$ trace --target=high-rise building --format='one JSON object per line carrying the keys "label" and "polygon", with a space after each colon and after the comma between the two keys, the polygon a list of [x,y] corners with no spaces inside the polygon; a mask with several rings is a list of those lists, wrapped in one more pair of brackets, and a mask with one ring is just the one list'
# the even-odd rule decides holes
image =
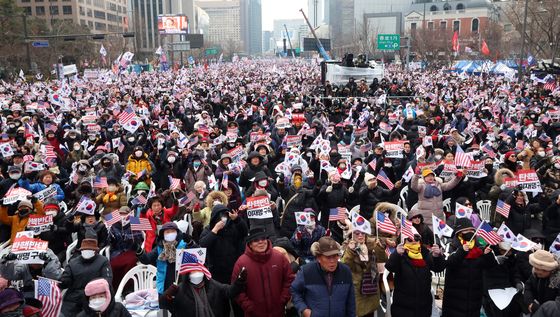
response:
{"label": "high-rise building", "polygon": [[240,20],[242,38],[244,43],[244,49],[246,53],[253,55],[262,53],[262,5],[261,0],[241,0],[241,22]]}
{"label": "high-rise building", "polygon": [[[136,33],[135,39],[136,43],[136,49],[138,53],[152,54],[160,46],[165,47],[165,43],[180,42],[185,40],[179,35],[160,35],[158,29],[158,15],[175,14],[181,14],[187,17],[189,33],[200,34],[202,30],[207,29],[208,23],[208,18],[205,12],[199,8],[194,4],[194,0],[176,0],[172,1],[158,0],[129,0],[129,14],[131,17],[132,30]],[[93,0],[97,2],[103,0]]]}
{"label": "high-rise building", "polygon": [[[273,36],[276,43],[277,48],[283,48],[283,39],[286,39],[287,42],[286,45],[288,49],[290,40],[292,45],[295,48],[299,40],[300,29],[304,26],[308,28],[304,20],[302,19],[280,19],[273,21]],[[285,32],[287,28],[287,33]]]}
{"label": "high-rise building", "polygon": [[328,14],[328,0],[307,0],[308,4],[307,16],[311,25],[315,28],[322,24],[326,23],[325,18],[327,12]]}
{"label": "high-rise building", "polygon": [[272,50],[271,41],[272,43],[273,37],[273,32],[271,31],[263,31],[263,52],[268,52]]}
{"label": "high-rise building", "polygon": [[27,15],[45,19],[49,27],[59,22],[71,22],[87,27],[94,33],[120,32],[127,29],[128,25],[127,12],[127,0],[50,0],[46,1],[28,0],[17,0],[17,5],[22,8]]}
{"label": "high-rise building", "polygon": [[205,42],[211,45],[218,45],[231,51],[238,52],[243,51],[243,45],[240,21],[241,13],[241,6],[239,0],[205,0],[203,1],[197,1],[196,4],[205,11],[209,18],[209,22],[208,31],[205,35]]}

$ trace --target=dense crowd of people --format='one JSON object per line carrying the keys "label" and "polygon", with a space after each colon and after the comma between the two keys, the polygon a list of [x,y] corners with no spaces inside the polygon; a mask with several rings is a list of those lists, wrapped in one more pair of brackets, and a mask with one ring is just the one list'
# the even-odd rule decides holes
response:
{"label": "dense crowd of people", "polygon": [[[383,79],[370,82],[356,78],[343,85],[321,84],[318,65],[302,60],[246,60],[189,68],[171,72],[103,74],[97,79],[68,78],[64,81],[2,82],[0,86],[1,125],[0,238],[2,245],[0,265],[0,316],[47,316],[39,295],[44,277],[63,291],[60,316],[130,316],[128,302],[115,297],[126,273],[142,264],[156,267],[155,287],[157,307],[176,316],[372,316],[383,307],[394,316],[459,316],[560,316],[560,237],[560,90],[527,78],[518,84],[496,75],[464,76],[444,70],[403,71],[389,66]],[[203,267],[182,270],[189,259],[181,250],[204,250]],[[133,283],[125,283],[122,298],[134,292]],[[434,287],[435,274],[445,278]]]}

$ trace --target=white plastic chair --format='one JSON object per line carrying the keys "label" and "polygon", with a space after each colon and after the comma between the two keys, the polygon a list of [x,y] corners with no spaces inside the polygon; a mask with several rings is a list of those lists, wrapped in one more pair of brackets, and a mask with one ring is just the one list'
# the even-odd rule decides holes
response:
{"label": "white plastic chair", "polygon": [[392,295],[388,281],[388,276],[393,273],[389,272],[386,268],[383,273],[382,279],[385,290],[386,300],[386,307],[385,316],[387,317],[391,317],[391,313]]}
{"label": "white plastic chair", "polygon": [[1,258],[5,255],[9,254],[11,250],[11,245],[9,245],[7,246],[1,250],[0,251],[0,258]]}
{"label": "white plastic chair", "polygon": [[108,244],[107,246],[100,250],[99,254],[103,255],[104,256],[109,260],[110,260],[110,247]]}
{"label": "white plastic chair", "polygon": [[443,211],[449,213],[451,213],[451,198],[448,198],[443,201]]}
{"label": "white plastic chair", "polygon": [[485,220],[490,221],[491,207],[491,201],[489,200],[481,200],[476,202],[477,209],[479,210],[480,216],[482,220]]}
{"label": "white plastic chair", "polygon": [[149,265],[138,265],[126,273],[126,274],[121,281],[115,295],[115,302],[122,302],[122,293],[126,284],[132,279],[134,286],[134,291],[144,290],[149,289],[155,289],[156,285],[156,278],[157,270],[155,266]]}
{"label": "white plastic chair", "polygon": [[400,197],[399,204],[403,210],[408,211],[407,205],[406,203],[408,195],[409,187],[408,185],[402,188],[400,192]]}
{"label": "white plastic chair", "polygon": [[61,211],[65,214],[67,214],[68,210],[68,206],[67,205],[64,201],[60,201],[59,203],[60,211]]}
{"label": "white plastic chair", "polygon": [[66,254],[66,258],[64,264],[65,267],[68,264],[69,260],[71,257],[74,251],[78,246],[77,247],[78,241],[79,240],[75,240],[67,247]]}
{"label": "white plastic chair", "polygon": [[1,252],[10,245],[11,239],[8,239],[8,240],[1,244],[0,247],[0,252]]}

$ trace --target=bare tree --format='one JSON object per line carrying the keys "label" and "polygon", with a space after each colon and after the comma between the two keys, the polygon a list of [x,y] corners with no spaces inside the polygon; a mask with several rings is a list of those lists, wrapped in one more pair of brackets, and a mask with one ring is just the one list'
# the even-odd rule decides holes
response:
{"label": "bare tree", "polygon": [[[549,58],[555,54],[552,53],[558,49],[560,37],[560,1],[556,0],[541,0],[537,1],[528,1],[527,24],[525,38],[527,46],[532,55],[542,58]],[[512,1],[505,11],[514,28],[521,34],[523,30],[524,19],[524,1]]]}

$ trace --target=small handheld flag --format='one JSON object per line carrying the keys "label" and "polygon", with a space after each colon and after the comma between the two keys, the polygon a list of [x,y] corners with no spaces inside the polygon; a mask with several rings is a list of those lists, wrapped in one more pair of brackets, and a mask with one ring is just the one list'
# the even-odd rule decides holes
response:
{"label": "small handheld flag", "polygon": [[378,173],[377,178],[377,179],[386,185],[389,190],[392,190],[394,187],[394,185],[383,170],[382,170]]}
{"label": "small handheld flag", "polygon": [[151,224],[147,218],[130,217],[129,219],[130,219],[131,230],[136,231],[148,231],[152,230],[152,228]]}
{"label": "small handheld flag", "polygon": [[506,218],[508,218],[511,207],[510,205],[501,200],[498,200],[496,206],[496,212],[500,214]]}
{"label": "small handheld flag", "polygon": [[385,216],[382,212],[376,212],[377,226],[379,230],[393,235],[397,233],[397,229],[396,227],[389,218]]}
{"label": "small handheld flag", "polygon": [[492,245],[495,245],[502,241],[502,238],[495,232],[493,230],[492,226],[489,225],[486,221],[482,221],[482,222],[477,231],[478,235],[483,238],[486,242]]}
{"label": "small handheld flag", "polygon": [[340,207],[336,207],[338,208],[331,208],[329,211],[329,221],[343,221],[345,218],[346,214],[346,208]]}

